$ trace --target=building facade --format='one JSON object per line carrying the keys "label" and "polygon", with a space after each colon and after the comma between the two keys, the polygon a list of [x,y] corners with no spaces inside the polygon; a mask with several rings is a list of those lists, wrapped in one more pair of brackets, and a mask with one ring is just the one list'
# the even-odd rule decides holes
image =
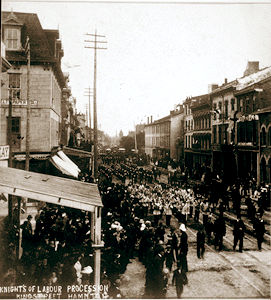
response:
{"label": "building facade", "polygon": [[[4,81],[2,79],[2,74],[6,73],[11,67],[10,63],[6,60],[6,52],[4,43],[1,40],[1,87],[3,83],[4,85]],[[0,166],[8,167],[8,162],[10,151],[10,146],[7,144],[1,144],[0,142]],[[1,88],[0,89],[0,100],[1,98]]]}
{"label": "building facade", "polygon": [[178,105],[175,110],[170,111],[170,116],[171,120],[170,125],[170,158],[174,161],[180,165],[184,165],[184,112],[183,105]]}
{"label": "building facade", "polygon": [[148,154],[151,158],[159,160],[160,159],[170,158],[170,115],[145,125],[145,152],[147,156]]}
{"label": "building facade", "polygon": [[[58,30],[47,30],[43,29],[36,14],[11,12],[2,12],[3,41],[6,47],[6,56],[12,66],[7,73],[2,75],[3,86],[1,92],[1,125],[0,144],[6,144],[9,137],[12,141],[12,151],[14,154],[19,153],[25,153],[26,149],[27,98],[27,92],[29,89],[29,97],[31,106],[30,113],[30,153],[50,152],[53,147],[59,146],[61,134],[61,111],[62,89],[65,85],[65,80],[61,68],[61,59],[64,55],[62,48]],[[7,118],[9,114],[9,99],[12,103],[12,121],[11,136],[7,137]],[[29,37],[30,51],[30,67],[29,86],[28,86],[26,45],[27,37]]]}
{"label": "building facade", "polygon": [[222,178],[232,180],[236,177],[236,165],[232,147],[234,137],[233,130],[233,122],[232,120],[237,109],[237,102],[234,94],[237,81],[235,80],[228,83],[225,79],[225,83],[210,93],[210,98],[212,110],[211,111],[211,129],[212,137],[211,141],[212,145],[212,171],[217,174]]}
{"label": "building facade", "polygon": [[194,123],[193,138],[192,148],[191,153],[193,156],[193,169],[198,171],[198,176],[205,172],[206,172],[206,168],[210,169],[211,163],[211,118],[210,99],[208,93],[207,95],[203,95],[198,98],[197,97],[197,101],[192,103],[191,108]]}
{"label": "building facade", "polygon": [[236,148],[238,163],[238,177],[245,180],[249,176],[257,179],[257,184],[270,182],[270,172],[268,168],[270,161],[270,152],[269,139],[268,137],[270,128],[269,111],[271,104],[271,67],[269,67],[239,79],[236,87],[235,96],[237,100],[236,128],[237,132]]}

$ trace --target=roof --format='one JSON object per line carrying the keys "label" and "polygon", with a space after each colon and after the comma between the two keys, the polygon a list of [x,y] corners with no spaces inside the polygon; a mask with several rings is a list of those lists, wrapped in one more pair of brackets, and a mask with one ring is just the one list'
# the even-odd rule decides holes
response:
{"label": "roof", "polygon": [[[19,22],[23,24],[22,31],[21,42],[22,40],[22,47],[25,43],[27,34],[29,36],[31,49],[31,61],[39,60],[50,61],[54,58],[52,54],[47,36],[41,25],[37,14],[29,13],[13,12],[13,14],[17,18]],[[26,60],[26,54],[22,51],[10,51],[6,50],[7,60]],[[12,13],[4,11],[2,13],[3,23],[5,23],[5,19]]]}
{"label": "roof", "polygon": [[234,80],[228,83],[224,84],[211,92],[210,95],[218,94],[219,93],[232,88],[235,88],[238,82],[237,79]]}
{"label": "roof", "polygon": [[96,206],[102,207],[101,197],[100,196],[97,185],[70,179],[67,179],[55,176],[31,172],[13,168],[0,167],[0,190],[1,192],[23,197],[31,198],[37,200],[74,208],[93,212]]}
{"label": "roof", "polygon": [[260,114],[271,113],[271,106],[268,106],[268,107],[260,109],[253,113],[254,114]]}
{"label": "roof", "polygon": [[150,126],[165,122],[170,122],[171,120],[171,116],[169,115],[167,116],[162,118],[154,121],[151,123],[144,125],[146,126]]}
{"label": "roof", "polygon": [[[59,78],[62,86],[65,81],[61,70],[60,63],[60,58],[55,57],[55,51],[59,51],[61,58],[63,55],[63,51],[59,48],[61,48],[61,42],[58,40],[59,36],[59,30],[49,30],[43,29],[38,18],[37,14],[32,13],[12,12],[2,11],[2,25],[15,24],[22,25],[21,35],[21,39],[22,47],[24,47],[26,41],[26,37],[29,36],[31,56],[31,64],[38,63],[55,63],[55,70]],[[21,61],[26,62],[26,55],[23,49],[20,51],[12,51],[6,50],[6,57],[8,61]],[[55,50],[56,46],[59,49]]]}
{"label": "roof", "polygon": [[238,83],[236,86],[236,90],[239,91],[247,88],[255,84],[268,78],[270,78],[271,80],[271,67],[267,67],[257,72],[247,76],[237,79]]}

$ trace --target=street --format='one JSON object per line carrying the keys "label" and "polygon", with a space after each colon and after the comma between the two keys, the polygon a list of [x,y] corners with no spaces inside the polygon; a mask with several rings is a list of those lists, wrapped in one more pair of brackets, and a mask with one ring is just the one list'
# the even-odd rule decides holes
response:
{"label": "street", "polygon": [[[184,288],[182,298],[269,298],[270,294],[270,271],[271,263],[270,259],[271,251],[271,247],[266,247],[267,249],[260,252],[256,249],[256,244],[252,245],[245,242],[245,247],[252,246],[252,250],[246,250],[242,253],[232,251],[232,244],[230,240],[231,233],[229,231],[224,243],[225,248],[223,252],[218,252],[213,249],[213,246],[207,246],[204,259],[198,259],[196,252],[196,231],[190,228],[188,230],[189,243],[188,262],[189,273],[188,271],[188,284]],[[136,259],[127,265],[127,270],[121,277],[121,283],[120,288],[122,293],[125,298],[141,298],[144,296],[145,274],[145,267]],[[176,298],[176,288],[171,285],[172,273],[166,295],[167,298]],[[178,221],[174,218],[174,225],[177,226]]]}

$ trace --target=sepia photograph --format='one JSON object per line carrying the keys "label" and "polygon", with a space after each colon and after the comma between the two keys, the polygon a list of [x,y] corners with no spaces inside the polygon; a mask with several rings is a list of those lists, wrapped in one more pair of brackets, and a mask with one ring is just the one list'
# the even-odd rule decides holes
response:
{"label": "sepia photograph", "polygon": [[0,299],[270,299],[271,236],[271,1],[160,0],[156,1],[92,0],[2,0],[1,6],[0,173]]}

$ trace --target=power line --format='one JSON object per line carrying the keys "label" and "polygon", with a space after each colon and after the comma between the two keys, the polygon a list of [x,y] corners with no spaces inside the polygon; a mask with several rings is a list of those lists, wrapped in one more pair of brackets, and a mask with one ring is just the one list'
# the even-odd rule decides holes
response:
{"label": "power line", "polygon": [[108,42],[104,41],[98,41],[97,38],[105,38],[105,36],[103,35],[98,35],[96,30],[95,29],[95,34],[90,33],[86,33],[86,35],[94,37],[94,40],[87,40],[84,42],[93,43],[91,46],[85,46],[85,48],[95,49],[94,50],[94,71],[93,92],[93,101],[94,127],[93,125],[94,133],[94,178],[97,179],[97,173],[98,169],[97,162],[98,148],[97,150],[98,144],[98,140],[97,119],[97,96],[96,91],[97,71],[97,50],[105,50],[108,48],[100,47],[99,46],[100,44],[104,44]]}

